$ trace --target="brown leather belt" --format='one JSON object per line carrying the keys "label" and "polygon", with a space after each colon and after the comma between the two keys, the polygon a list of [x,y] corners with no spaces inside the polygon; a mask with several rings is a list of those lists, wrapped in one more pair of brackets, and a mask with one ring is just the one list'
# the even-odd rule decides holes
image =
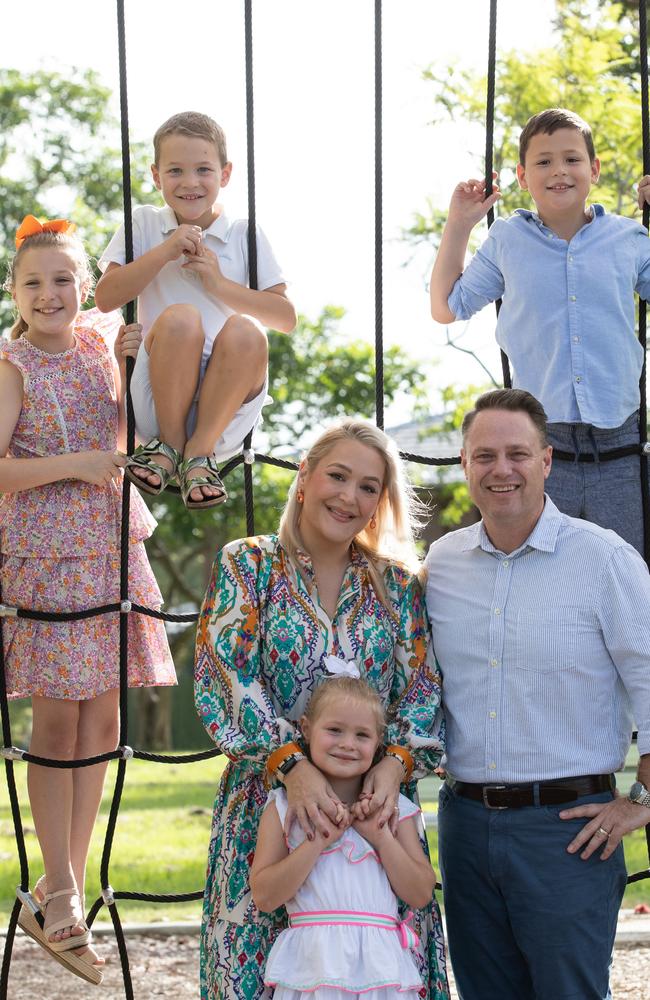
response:
{"label": "brown leather belt", "polygon": [[571,802],[582,796],[594,794],[605,791],[612,791],[616,788],[614,774],[603,774],[557,779],[532,783],[506,784],[478,784],[456,781],[448,775],[446,781],[456,794],[475,801],[482,802],[486,808],[497,809],[518,808],[537,805],[558,805]]}

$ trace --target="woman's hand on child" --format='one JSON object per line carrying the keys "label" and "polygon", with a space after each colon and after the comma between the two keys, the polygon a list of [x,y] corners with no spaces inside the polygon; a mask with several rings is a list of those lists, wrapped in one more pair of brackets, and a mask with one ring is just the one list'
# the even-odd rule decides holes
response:
{"label": "woman's hand on child", "polygon": [[70,456],[72,467],[72,473],[70,477],[95,485],[106,485],[113,480],[118,482],[121,478],[120,470],[126,464],[126,456],[116,451],[106,451],[92,450],[75,453]]}
{"label": "woman's hand on child", "polygon": [[315,830],[326,839],[330,838],[332,825],[336,827],[340,818],[343,823],[345,806],[336,795],[322,773],[308,761],[304,760],[295,765],[284,780],[289,805],[284,826],[287,833],[295,818],[308,838],[314,840]]}
{"label": "woman's hand on child", "polygon": [[650,204],[650,175],[646,175],[639,180],[637,196],[639,208],[643,208],[646,204]]}
{"label": "woman's hand on child", "polygon": [[142,325],[138,323],[120,326],[119,332],[114,345],[114,351],[117,361],[121,364],[128,356],[136,358],[142,339]]}
{"label": "woman's hand on child", "polygon": [[[471,230],[479,221],[483,219],[501,196],[499,188],[493,183],[492,193],[486,197],[486,180],[472,179],[459,183],[454,189],[450,203],[448,217],[448,222],[466,227]],[[493,171],[493,179],[497,178],[497,173]]]}
{"label": "woman's hand on child", "polygon": [[173,231],[172,235],[168,237],[164,244],[165,249],[168,251],[168,257],[169,261],[177,260],[183,254],[190,257],[202,254],[203,250],[201,242],[202,231],[200,227],[187,224],[181,224]]}
{"label": "woman's hand on child", "polygon": [[397,805],[399,796],[400,784],[404,776],[404,770],[400,762],[391,757],[387,756],[368,771],[364,779],[361,793],[358,800],[352,805],[352,812],[355,819],[362,820],[376,814],[378,823],[382,826],[388,824],[392,832],[395,833],[398,821]]}

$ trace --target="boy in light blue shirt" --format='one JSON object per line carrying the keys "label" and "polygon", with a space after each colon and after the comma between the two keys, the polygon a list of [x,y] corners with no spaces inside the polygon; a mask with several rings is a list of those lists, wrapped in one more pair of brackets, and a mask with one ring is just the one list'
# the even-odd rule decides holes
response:
{"label": "boy in light blue shirt", "polygon": [[[589,126],[576,113],[563,109],[548,109],[530,118],[520,137],[519,186],[531,194],[537,212],[519,209],[507,220],[496,219],[484,243],[464,269],[469,233],[501,196],[497,187],[486,197],[484,181],[472,179],[455,187],[431,280],[431,316],[443,324],[466,318],[501,297],[496,339],[511,361],[513,386],[527,389],[541,401],[549,417],[549,439],[554,448],[554,464],[546,489],[560,509],[572,516],[583,517],[616,531],[643,553],[643,523],[639,461],[639,382],[644,355],[636,335],[634,291],[646,299],[650,296],[650,241],[644,228],[634,220],[607,213],[598,203],[587,207],[586,200],[600,170]],[[639,203],[650,191],[650,178],[643,180],[639,192]]]}

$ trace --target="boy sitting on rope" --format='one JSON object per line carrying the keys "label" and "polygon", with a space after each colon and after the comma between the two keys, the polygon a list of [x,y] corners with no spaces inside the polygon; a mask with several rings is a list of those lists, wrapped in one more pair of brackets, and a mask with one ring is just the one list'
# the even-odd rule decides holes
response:
{"label": "boy sitting on rope", "polygon": [[[520,187],[530,193],[537,212],[519,208],[508,220],[496,219],[487,238],[465,269],[464,264],[470,232],[501,196],[497,187],[487,196],[485,181],[473,180],[455,186],[430,285],[432,317],[441,324],[466,319],[492,301],[503,298],[496,329],[496,339],[511,361],[513,386],[527,389],[540,400],[549,417],[549,441],[554,447],[554,464],[545,488],[558,507],[571,516],[582,517],[615,530],[643,554],[643,520],[639,456],[639,383],[644,353],[636,336],[634,290],[647,300],[650,293],[650,242],[644,228],[633,220],[608,213],[598,204],[585,207],[591,185],[597,182],[600,169],[589,126],[574,112],[554,107],[531,117],[521,133],[517,175]],[[642,182],[638,193],[641,202],[650,187]]]}
{"label": "boy sitting on rope", "polygon": [[178,113],[161,125],[154,137],[155,161],[151,168],[155,185],[161,192],[166,207],[140,206],[133,213],[133,262],[126,263],[124,225],[113,236],[98,265],[103,272],[95,293],[96,304],[103,312],[118,308],[136,297],[144,337],[135,365],[131,386],[138,438],[147,443],[138,447],[127,462],[126,475],[143,491],[157,496],[177,476],[184,505],[189,508],[213,507],[228,498],[215,464],[238,453],[247,434],[259,424],[267,392],[267,340],[260,323],[289,334],[296,325],[296,311],[287,297],[284,277],[264,234],[257,228],[258,290],[249,288],[248,220],[229,221],[217,199],[232,174],[223,131],[211,118],[197,112]]}

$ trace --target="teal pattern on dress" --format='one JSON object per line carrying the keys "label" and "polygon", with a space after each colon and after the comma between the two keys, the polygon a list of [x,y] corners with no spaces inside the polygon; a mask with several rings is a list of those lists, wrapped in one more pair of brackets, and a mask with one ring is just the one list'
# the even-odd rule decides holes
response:
{"label": "teal pattern on dress", "polygon": [[[414,779],[432,773],[444,750],[444,726],[440,706],[440,675],[428,641],[428,622],[418,579],[394,565],[386,565],[383,575],[389,607],[381,603],[372,587],[365,558],[353,547],[333,621],[320,606],[310,559],[300,552],[300,572],[294,567],[275,535],[250,538],[227,544],[217,556],[199,620],[195,662],[195,703],[200,717],[212,739],[229,758],[216,798],[209,849],[201,939],[201,998],[207,1000],[270,1000],[271,994],[261,983],[266,957],[276,935],[287,925],[284,907],[271,914],[259,913],[251,898],[248,877],[254,854],[256,833],[269,788],[266,762],[271,751],[300,735],[297,724],[316,686],[326,676],[322,661],[329,653],[355,661],[361,673],[379,692],[389,714],[386,742],[408,747],[415,761]],[[435,901],[416,915],[416,929],[422,941],[416,959],[424,982],[430,984],[422,1000],[449,1000],[439,909]],[[416,800],[415,782],[404,792]]]}

